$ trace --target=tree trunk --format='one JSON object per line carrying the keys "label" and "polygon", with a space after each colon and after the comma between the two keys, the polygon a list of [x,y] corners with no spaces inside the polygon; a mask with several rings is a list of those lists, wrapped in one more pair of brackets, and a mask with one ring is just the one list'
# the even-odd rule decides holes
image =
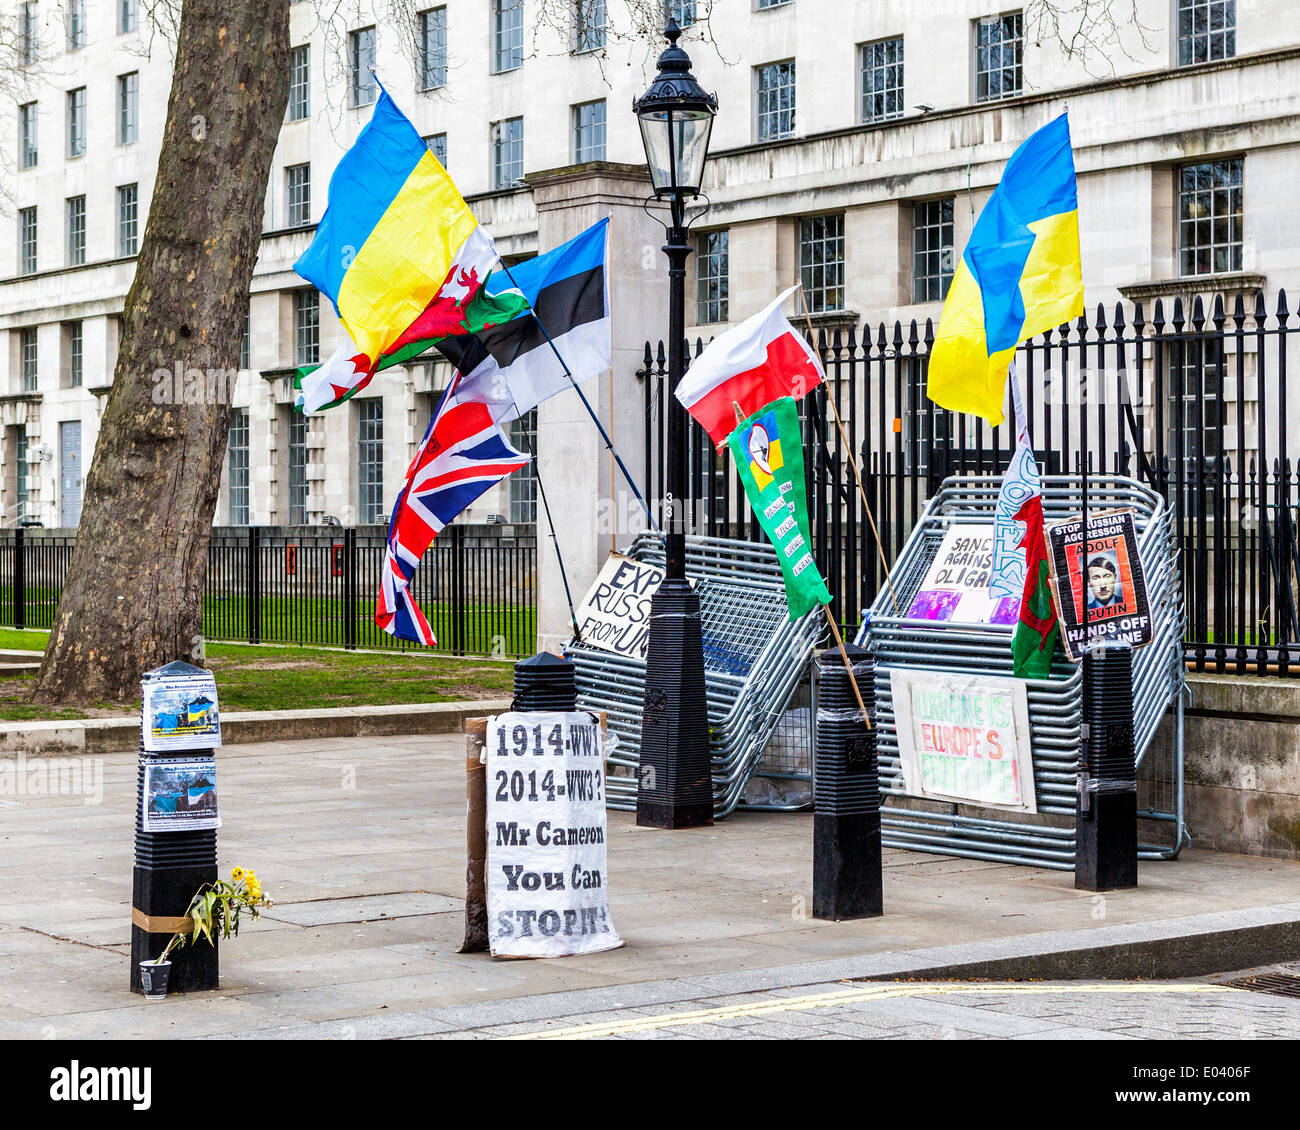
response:
{"label": "tree trunk", "polygon": [[253,266],[258,252],[268,174],[287,103],[289,79],[288,0],[233,4],[218,0],[184,0],[169,105],[154,192],[131,291],[126,298],[120,352],[89,474],[81,525],[34,696],[40,702],[128,701],[138,696],[141,672],[177,658],[193,661],[202,655],[202,603],[212,522],[224,463],[233,388]]}

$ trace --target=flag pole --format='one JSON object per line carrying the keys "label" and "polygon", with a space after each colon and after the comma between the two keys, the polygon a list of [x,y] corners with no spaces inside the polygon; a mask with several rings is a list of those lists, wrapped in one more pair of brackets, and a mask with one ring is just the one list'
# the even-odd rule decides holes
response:
{"label": "flag pole", "polygon": [[[896,616],[901,615],[893,585],[890,567],[886,559],[882,543],[870,504],[867,497],[857,464],[857,460],[837,409],[835,398],[828,389],[827,401],[830,405],[839,432],[846,449],[863,505],[876,543],[890,593],[892,605]],[[811,318],[804,294],[801,278],[797,285],[801,305],[810,337],[815,339]]]}
{"label": "flag pole", "polygon": [[[567,379],[578,394],[585,409],[593,421],[625,480],[645,512],[651,528],[663,538],[663,531],[655,520],[647,503],[615,448],[612,440],[570,370],[533,305],[524,294],[524,299],[555,357],[559,362]],[[498,254],[498,262],[513,285],[523,294],[505,261]]]}
{"label": "flag pole", "polygon": [[[823,605],[827,622],[835,639],[855,697],[868,730],[872,729],[872,723],[859,687],[839,629],[829,605]],[[733,406],[737,427],[744,422],[744,415],[739,403],[733,399]]]}

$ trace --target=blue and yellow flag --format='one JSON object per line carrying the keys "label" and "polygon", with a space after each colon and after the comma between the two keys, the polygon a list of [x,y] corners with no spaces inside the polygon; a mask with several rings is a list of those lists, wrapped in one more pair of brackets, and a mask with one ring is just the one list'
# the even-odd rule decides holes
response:
{"label": "blue and yellow flag", "polygon": [[927,391],[932,401],[950,410],[980,415],[994,425],[1002,423],[1007,370],[1018,344],[1029,338],[1084,314],[1075,171],[1067,117],[1064,113],[1029,137],[1008,160],[1001,182],[980,215],[952,281],[930,358]]}

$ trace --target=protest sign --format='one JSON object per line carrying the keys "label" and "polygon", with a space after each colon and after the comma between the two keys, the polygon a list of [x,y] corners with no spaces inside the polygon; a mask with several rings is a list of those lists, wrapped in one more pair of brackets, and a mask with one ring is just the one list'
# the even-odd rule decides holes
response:
{"label": "protest sign", "polygon": [[215,782],[215,758],[195,758],[146,760],[144,766],[144,786],[142,792],[142,819],[144,832],[196,831],[220,828],[221,824]]}
{"label": "protest sign", "polygon": [[938,623],[1015,625],[1019,610],[1019,595],[999,598],[990,598],[989,589],[992,577],[995,531],[991,525],[955,525],[948,528],[907,613],[908,618],[923,619]]}
{"label": "protest sign", "polygon": [[489,944],[494,957],[551,957],[597,952],[622,946],[608,910],[606,864],[606,804],[602,740],[599,724],[584,712],[512,712],[489,719],[487,730],[487,900]]}
{"label": "protest sign", "polygon": [[646,652],[651,601],[665,574],[662,568],[615,553],[609,556],[588,593],[575,613],[582,640],[589,645],[619,654],[643,659]]}
{"label": "protest sign", "polygon": [[1140,558],[1132,510],[1123,509],[1088,515],[1088,541],[1086,559],[1083,551],[1081,524],[1079,519],[1054,524],[1047,529],[1052,572],[1052,582],[1066,655],[1075,662],[1081,657],[1086,641],[1124,642],[1135,648],[1152,642],[1153,626]]}
{"label": "protest sign", "polygon": [[222,746],[215,679],[210,671],[196,674],[165,677],[146,681],[143,685],[144,749],[149,752],[165,752],[215,748]]}
{"label": "protest sign", "polygon": [[1026,685],[1022,680],[899,669],[890,672],[900,757],[907,793],[925,798],[960,801],[987,807],[1036,813]]}

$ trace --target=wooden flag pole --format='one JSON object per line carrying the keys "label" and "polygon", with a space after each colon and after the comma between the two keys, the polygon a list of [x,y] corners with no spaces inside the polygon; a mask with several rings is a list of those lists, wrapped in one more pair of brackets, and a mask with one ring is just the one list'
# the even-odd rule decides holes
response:
{"label": "wooden flag pole", "polygon": [[[849,454],[849,460],[866,514],[875,540],[882,565],[884,569],[894,611],[896,616],[901,615],[893,585],[890,567],[886,559],[882,543],[870,504],[867,497],[857,464],[857,459],[838,413],[834,396],[828,393],[828,400],[843,443]],[[815,335],[801,280],[797,287],[810,338],[815,339]]]}
{"label": "wooden flag pole", "polygon": [[836,641],[844,666],[848,674],[855,698],[862,713],[862,716],[868,730],[872,730],[873,726],[855,677],[854,672],[838,627],[829,605],[824,605],[826,618]]}

